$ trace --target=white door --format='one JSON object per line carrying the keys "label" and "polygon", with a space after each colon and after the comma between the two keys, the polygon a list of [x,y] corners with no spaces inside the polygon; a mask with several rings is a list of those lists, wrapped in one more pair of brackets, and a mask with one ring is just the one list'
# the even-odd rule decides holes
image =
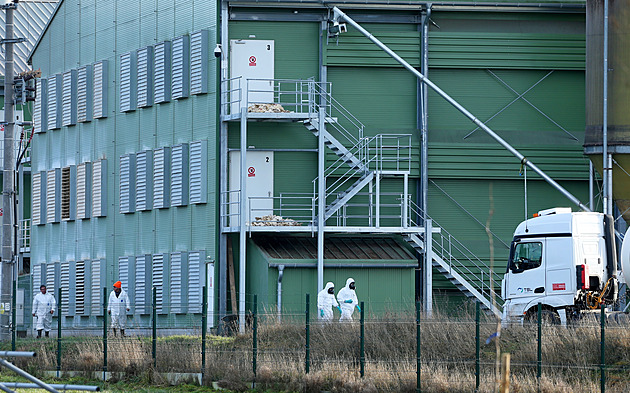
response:
{"label": "white door", "polygon": [[[259,217],[273,214],[273,178],[274,158],[273,151],[248,151],[246,155],[246,199],[247,203],[246,208],[247,213],[246,220],[249,223]],[[240,190],[240,178],[241,174],[240,163],[240,151],[231,151],[229,154],[229,191]],[[234,221],[238,212],[239,206],[233,202],[239,201],[236,193],[230,193],[230,215],[232,218],[230,226],[237,226],[239,223]]]}
{"label": "white door", "polygon": [[528,297],[541,296],[545,296],[545,279],[546,281],[544,253],[545,241],[543,237],[523,240],[513,244],[511,253],[512,257],[509,262],[506,288],[507,290],[507,298],[511,299]]}
{"label": "white door", "polygon": [[[240,80],[233,80],[230,87],[231,93],[230,101],[232,102],[231,113],[234,114],[241,109],[240,101],[244,104],[246,98],[249,105],[256,103],[274,103],[274,40],[230,40],[230,77],[233,78],[241,76]],[[247,90],[250,94],[246,94],[245,85],[247,85]]]}

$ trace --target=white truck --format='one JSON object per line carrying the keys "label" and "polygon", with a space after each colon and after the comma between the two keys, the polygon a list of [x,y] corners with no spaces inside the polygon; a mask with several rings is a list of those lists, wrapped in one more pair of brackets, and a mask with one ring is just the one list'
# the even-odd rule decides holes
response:
{"label": "white truck", "polygon": [[[614,226],[614,222],[611,216],[593,212],[571,212],[571,208],[556,208],[541,211],[532,218],[520,223],[514,234],[506,273],[502,282],[503,316],[503,323],[518,323],[537,320],[537,311],[538,303],[542,304],[542,320],[551,323],[564,325],[569,321],[578,319],[587,312],[599,309],[602,305],[611,305],[617,301],[619,282],[625,280],[618,270]],[[630,247],[623,243],[622,251],[622,270],[630,273],[629,261]]]}

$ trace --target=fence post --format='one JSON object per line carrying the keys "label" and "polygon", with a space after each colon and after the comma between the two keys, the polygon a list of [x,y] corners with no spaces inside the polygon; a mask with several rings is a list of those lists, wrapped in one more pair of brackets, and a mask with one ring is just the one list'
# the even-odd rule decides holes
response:
{"label": "fence post", "polygon": [[12,328],[12,351],[16,351],[16,298],[18,282],[17,279],[14,282],[13,288],[12,305],[12,324],[11,322]]}
{"label": "fence post", "polygon": [[475,346],[476,350],[475,357],[475,392],[479,392],[480,382],[480,316],[481,310],[479,301],[476,302],[475,331]]}
{"label": "fence post", "polygon": [[152,353],[153,365],[155,369],[157,366],[157,312],[156,307],[157,293],[156,288],[157,287],[153,286],[152,297]]}
{"label": "fence post", "polygon": [[540,386],[542,371],[542,304],[538,302],[537,311],[537,321],[538,319],[537,328],[537,386],[537,391],[540,392]]}
{"label": "fence post", "polygon": [[365,324],[364,316],[365,308],[363,300],[361,303],[360,320],[360,377],[363,378],[365,374],[365,336],[364,332]]}
{"label": "fence post", "polygon": [[258,350],[257,343],[258,328],[257,307],[257,296],[258,295],[254,294],[253,299],[253,338],[252,343],[253,347],[252,358],[252,365],[253,369],[254,381],[253,387],[255,387],[256,378],[257,374],[257,348]]}
{"label": "fence post", "polygon": [[416,391],[417,393],[421,392],[421,356],[420,335],[420,330],[421,332],[420,323],[420,317],[421,303],[418,301],[416,301],[416,352],[417,372]]}
{"label": "fence post", "polygon": [[305,322],[305,341],[306,339],[305,346],[305,374],[308,374],[310,370],[310,294],[307,293],[306,296]]}
{"label": "fence post", "polygon": [[57,333],[58,331],[57,338],[57,378],[60,378],[61,362],[61,339],[62,319],[61,306],[62,300],[61,302],[62,296],[62,288],[58,288],[57,305],[57,318],[58,326]]}
{"label": "fence post", "polygon": [[603,303],[601,306],[601,343],[600,341],[601,347],[601,361],[600,365],[601,385],[601,393],[605,393],[606,374],[605,371],[605,306]]}
{"label": "fence post", "polygon": [[103,289],[103,358],[103,380],[106,381],[107,369],[107,314],[108,316],[107,309],[107,289],[105,286]]}
{"label": "fence post", "polygon": [[207,287],[203,285],[202,292],[202,323],[201,350],[202,354],[201,377],[201,381],[200,385],[203,385],[205,375],[206,363],[206,343],[207,337],[206,339],[207,325]]}

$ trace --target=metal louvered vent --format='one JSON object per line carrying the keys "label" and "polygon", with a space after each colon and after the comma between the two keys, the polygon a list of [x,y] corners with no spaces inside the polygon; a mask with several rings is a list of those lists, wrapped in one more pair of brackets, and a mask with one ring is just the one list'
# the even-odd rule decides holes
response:
{"label": "metal louvered vent", "polygon": [[151,255],[141,255],[136,257],[135,270],[135,314],[150,314],[150,309],[149,307],[151,303],[149,293],[150,288],[148,288],[151,282],[150,271],[151,273]]}
{"label": "metal louvered vent", "polygon": [[189,69],[190,57],[189,53],[190,47],[190,38],[187,34],[173,39],[172,46],[172,69],[171,92],[173,99],[179,99],[188,97],[189,93]]}
{"label": "metal louvered vent", "polygon": [[135,256],[120,256],[119,259],[119,275],[118,277],[127,293],[129,297],[132,308],[135,304],[134,299],[135,294]]}
{"label": "metal louvered vent", "polygon": [[205,260],[205,251],[191,251],[188,255],[188,277],[187,281],[188,287],[188,312],[193,313],[200,313],[202,310],[202,288],[205,284],[205,274],[202,270],[202,266],[204,266]]}
{"label": "metal louvered vent", "polygon": [[61,219],[64,221],[70,220],[70,215],[71,211],[70,206],[70,190],[71,180],[70,171],[70,167],[65,167],[61,169]]}
{"label": "metal louvered vent", "polygon": [[136,155],[136,210],[141,211],[150,210],[152,206],[153,189],[152,184],[153,156],[153,151],[151,150],[138,152]]}
{"label": "metal louvered vent", "polygon": [[44,132],[48,129],[47,124],[47,79],[41,78],[36,80],[36,98],[33,107],[33,126],[36,133]]}
{"label": "metal louvered vent", "polygon": [[165,41],[155,45],[154,50],[154,102],[157,103],[169,102],[171,99],[171,41]]}
{"label": "metal louvered vent", "polygon": [[70,301],[69,293],[70,285],[70,265],[68,262],[60,263],[60,288],[62,289],[61,294],[61,309],[62,315],[67,316],[70,314]]}
{"label": "metal louvered vent", "polygon": [[56,298],[56,288],[57,290],[56,281],[56,276],[58,263],[47,263],[46,266],[46,278],[45,282],[47,293],[53,294]]}
{"label": "metal louvered vent", "polygon": [[81,315],[85,315],[85,301],[86,297],[85,286],[86,282],[85,269],[85,261],[76,261],[76,269],[75,278],[76,282],[75,289],[75,310],[76,314]]}
{"label": "metal louvered vent", "polygon": [[93,118],[95,119],[107,117],[107,109],[108,96],[107,98],[108,86],[108,60],[105,60],[94,63],[93,68]]}
{"label": "metal louvered vent", "polygon": [[[40,294],[40,289],[41,285],[45,282],[45,269],[45,264],[37,264],[32,266],[32,278],[33,282],[32,291],[33,299],[39,292]],[[42,277],[42,270],[44,273],[44,277]]]}
{"label": "metal louvered vent", "polygon": [[188,204],[188,182],[189,178],[188,153],[188,144],[184,143],[172,147],[171,156],[171,190],[170,194],[171,200],[171,206],[183,206]]}
{"label": "metal louvered vent", "polygon": [[168,312],[167,307],[165,305],[164,299],[167,293],[167,277],[165,274],[165,265],[167,262],[166,254],[154,254],[152,257],[152,286],[156,288],[156,310],[158,314],[163,314]]}
{"label": "metal louvered vent", "polygon": [[49,130],[57,129],[61,127],[61,101],[60,97],[61,89],[61,75],[53,75],[48,78],[48,103],[47,124]]}
{"label": "metal louvered vent", "polygon": [[93,113],[92,110],[93,76],[92,65],[87,65],[79,68],[77,71],[77,122],[87,122],[92,120]]}
{"label": "metal louvered vent", "polygon": [[139,108],[152,106],[153,101],[153,86],[152,82],[153,76],[153,47],[149,46],[149,47],[142,48],[137,51],[137,105]]}
{"label": "metal louvered vent", "polygon": [[40,225],[46,223],[42,219],[42,175],[39,171],[32,174],[32,221],[34,225]]}
{"label": "metal louvered vent", "polygon": [[208,30],[201,30],[191,34],[190,53],[190,73],[190,90],[191,94],[203,94],[208,92],[208,49],[209,35]]}
{"label": "metal louvered vent", "polygon": [[137,102],[136,101],[136,60],[134,51],[120,55],[120,77],[119,75],[120,82],[120,112],[126,112],[131,111],[136,109]]}
{"label": "metal louvered vent", "polygon": [[91,311],[93,315],[103,315],[103,299],[102,288],[104,284],[102,281],[102,277],[104,272],[102,271],[103,265],[100,260],[95,260],[91,261],[90,260],[91,266]]}
{"label": "metal louvered vent", "polygon": [[153,208],[166,208],[170,206],[169,200],[170,166],[170,147],[162,147],[154,150],[153,157]]}
{"label": "metal louvered vent", "polygon": [[48,171],[46,177],[46,223],[55,223],[60,221],[60,205],[59,201],[60,191],[60,169],[56,168]]}
{"label": "metal louvered vent", "polygon": [[76,199],[77,210],[76,215],[77,219],[83,219],[90,218],[91,214],[91,163],[82,163],[77,166]]}
{"label": "metal louvered vent", "polygon": [[135,164],[135,154],[127,154],[120,157],[120,181],[119,188],[120,186],[119,205],[120,213],[133,213],[135,210]]}
{"label": "metal louvered vent", "polygon": [[106,216],[107,210],[107,187],[106,183],[107,177],[107,159],[102,159],[92,163],[92,217],[102,217]]}
{"label": "metal louvered vent", "polygon": [[62,125],[65,126],[75,125],[77,121],[77,70],[71,70],[63,73],[62,76]]}
{"label": "metal louvered vent", "polygon": [[191,204],[199,204],[207,202],[207,143],[206,139],[201,141],[195,141],[190,143],[190,175],[189,196]]}
{"label": "metal louvered vent", "polygon": [[188,272],[188,257],[187,253],[181,252],[176,252],[171,254],[170,261],[171,266],[170,273],[170,301],[171,303],[170,312],[175,313],[186,313],[187,309],[187,300],[185,297],[188,291],[187,288],[187,278],[183,275]]}

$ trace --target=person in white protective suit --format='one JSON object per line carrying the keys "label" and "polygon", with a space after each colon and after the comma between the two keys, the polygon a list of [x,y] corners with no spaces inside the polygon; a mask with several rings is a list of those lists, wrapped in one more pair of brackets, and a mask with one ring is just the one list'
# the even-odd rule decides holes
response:
{"label": "person in white protective suit", "polygon": [[111,326],[114,336],[116,336],[116,329],[119,328],[123,338],[125,335],[126,315],[126,311],[130,311],[130,302],[127,293],[123,290],[121,281],[118,281],[113,284],[114,288],[109,297],[108,308],[108,312],[111,316]]}
{"label": "person in white protective suit", "polygon": [[337,302],[335,298],[334,291],[334,285],[332,282],[328,282],[325,287],[318,294],[317,303],[318,315],[318,319],[325,321],[332,321],[333,317],[333,307],[337,307],[341,311]]}
{"label": "person in white protective suit", "polygon": [[36,326],[37,334],[37,338],[41,338],[42,330],[46,331],[44,336],[48,337],[51,329],[53,312],[56,306],[56,301],[52,294],[47,293],[47,289],[45,285],[41,285],[39,294],[34,297],[32,306],[33,316],[37,318]]}
{"label": "person in white protective suit", "polygon": [[354,311],[354,307],[361,311],[360,307],[358,303],[358,299],[355,290],[355,282],[353,278],[348,278],[345,287],[340,290],[337,295],[337,301],[339,302],[341,310],[341,316],[339,320],[340,322],[347,321],[352,321],[352,315]]}

